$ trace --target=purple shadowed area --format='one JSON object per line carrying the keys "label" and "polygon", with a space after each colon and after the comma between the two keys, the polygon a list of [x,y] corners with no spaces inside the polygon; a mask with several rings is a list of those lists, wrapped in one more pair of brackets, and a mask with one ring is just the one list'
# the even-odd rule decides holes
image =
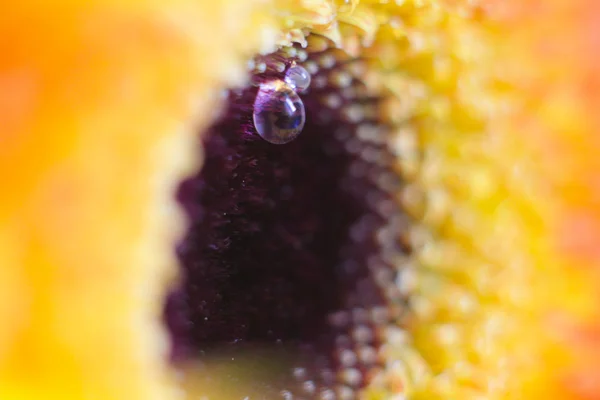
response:
{"label": "purple shadowed area", "polygon": [[[366,264],[379,261],[380,249],[374,233],[387,219],[373,211],[372,199],[390,199],[378,189],[369,175],[355,172],[360,152],[349,152],[348,143],[356,135],[357,123],[347,121],[335,110],[326,110],[319,100],[334,89],[327,86],[319,90],[311,89],[300,96],[306,108],[306,123],[302,132],[294,141],[278,146],[263,140],[255,131],[252,120],[253,104],[259,87],[252,86],[242,91],[231,91],[225,115],[203,135],[204,163],[201,172],[181,184],[178,197],[191,223],[186,236],[176,249],[184,276],[182,286],[169,296],[165,310],[166,320],[174,343],[173,354],[175,359],[195,357],[217,345],[235,346],[240,343],[279,343],[313,348],[326,355],[334,351],[336,335],[346,332],[352,326],[344,325],[333,327],[330,316],[341,310],[366,309],[387,303]],[[364,164],[377,176],[385,167]],[[327,368],[336,367],[337,361],[330,359]],[[372,97],[356,101],[373,102]],[[359,150],[366,145],[356,142]]]}
{"label": "purple shadowed area", "polygon": [[341,189],[339,183],[351,158],[341,150],[331,135],[332,126],[315,126],[308,120],[304,130],[296,140],[285,145],[274,145],[248,131],[251,123],[249,112],[239,113],[255,91],[251,90],[231,106],[225,118],[210,130],[204,140],[205,158],[202,172],[182,184],[178,197],[193,222],[187,236],[177,249],[185,274],[184,293],[174,294],[169,307],[172,330],[181,332],[197,350],[216,342],[296,340],[311,340],[323,330],[326,314],[344,305],[335,269],[340,261],[339,250],[347,238],[349,227],[363,212],[361,205]]}

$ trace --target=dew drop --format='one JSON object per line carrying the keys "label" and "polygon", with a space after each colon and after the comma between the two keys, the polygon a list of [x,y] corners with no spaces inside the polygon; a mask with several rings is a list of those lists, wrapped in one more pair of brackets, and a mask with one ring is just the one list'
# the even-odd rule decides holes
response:
{"label": "dew drop", "polygon": [[304,127],[305,121],[305,108],[300,98],[291,86],[280,80],[274,80],[260,85],[254,104],[253,117],[254,125],[258,134],[267,141],[274,144],[284,144],[290,142],[298,136]]}
{"label": "dew drop", "polygon": [[285,82],[299,92],[305,91],[310,85],[311,79],[311,75],[306,69],[301,66],[297,65],[291,66],[286,73]]}

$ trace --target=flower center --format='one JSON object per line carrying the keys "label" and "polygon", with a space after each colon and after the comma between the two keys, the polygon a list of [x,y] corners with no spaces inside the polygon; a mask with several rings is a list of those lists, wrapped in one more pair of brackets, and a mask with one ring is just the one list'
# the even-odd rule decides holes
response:
{"label": "flower center", "polygon": [[[393,260],[409,250],[396,240],[407,222],[392,197],[401,182],[391,168],[393,158],[386,144],[386,129],[377,118],[377,109],[382,97],[370,93],[361,79],[362,59],[352,59],[339,50],[330,47],[308,54],[299,48],[288,48],[256,60],[252,86],[230,91],[225,115],[201,136],[205,157],[202,171],[181,184],[179,198],[191,222],[187,235],[177,248],[184,278],[182,286],[168,299],[166,318],[173,338],[175,358],[200,358],[213,351],[232,354],[251,345],[285,349],[288,372],[281,384],[270,383],[268,387],[282,398],[354,398],[358,390],[376,378],[383,362],[381,343],[387,329],[401,317],[403,297],[397,286]],[[305,106],[305,121],[301,134],[287,125],[276,130],[264,128],[271,120],[265,117],[257,123],[256,103],[285,100],[264,91],[272,81],[288,82],[292,71],[296,81],[311,82],[309,87],[282,95],[299,97],[296,102]],[[311,76],[297,76],[301,65]]]}

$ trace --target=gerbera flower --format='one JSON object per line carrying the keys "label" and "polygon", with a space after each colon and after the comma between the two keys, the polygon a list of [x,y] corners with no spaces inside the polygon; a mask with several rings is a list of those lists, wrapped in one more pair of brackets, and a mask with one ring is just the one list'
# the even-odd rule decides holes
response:
{"label": "gerbera flower", "polygon": [[174,399],[186,392],[190,397],[229,398],[394,399],[597,398],[599,220],[596,170],[598,83],[595,22],[600,10],[592,1],[347,1],[299,0],[198,2],[183,0],[174,2],[10,3],[0,15],[0,130],[0,175],[4,189],[0,208],[0,399]]}

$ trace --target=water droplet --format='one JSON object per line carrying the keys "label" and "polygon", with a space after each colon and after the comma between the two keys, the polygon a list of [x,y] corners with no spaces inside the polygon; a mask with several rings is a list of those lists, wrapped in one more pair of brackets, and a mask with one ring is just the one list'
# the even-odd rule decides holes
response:
{"label": "water droplet", "polygon": [[310,85],[311,79],[311,75],[306,69],[301,66],[297,65],[293,65],[287,70],[285,78],[285,82],[287,83],[297,91],[302,92],[306,90]]}
{"label": "water droplet", "polygon": [[297,137],[303,129],[305,122],[305,111],[304,106],[300,98],[293,88],[281,80],[276,80],[261,84],[254,103],[253,122],[258,134],[267,141],[274,144],[284,144],[289,142]]}

